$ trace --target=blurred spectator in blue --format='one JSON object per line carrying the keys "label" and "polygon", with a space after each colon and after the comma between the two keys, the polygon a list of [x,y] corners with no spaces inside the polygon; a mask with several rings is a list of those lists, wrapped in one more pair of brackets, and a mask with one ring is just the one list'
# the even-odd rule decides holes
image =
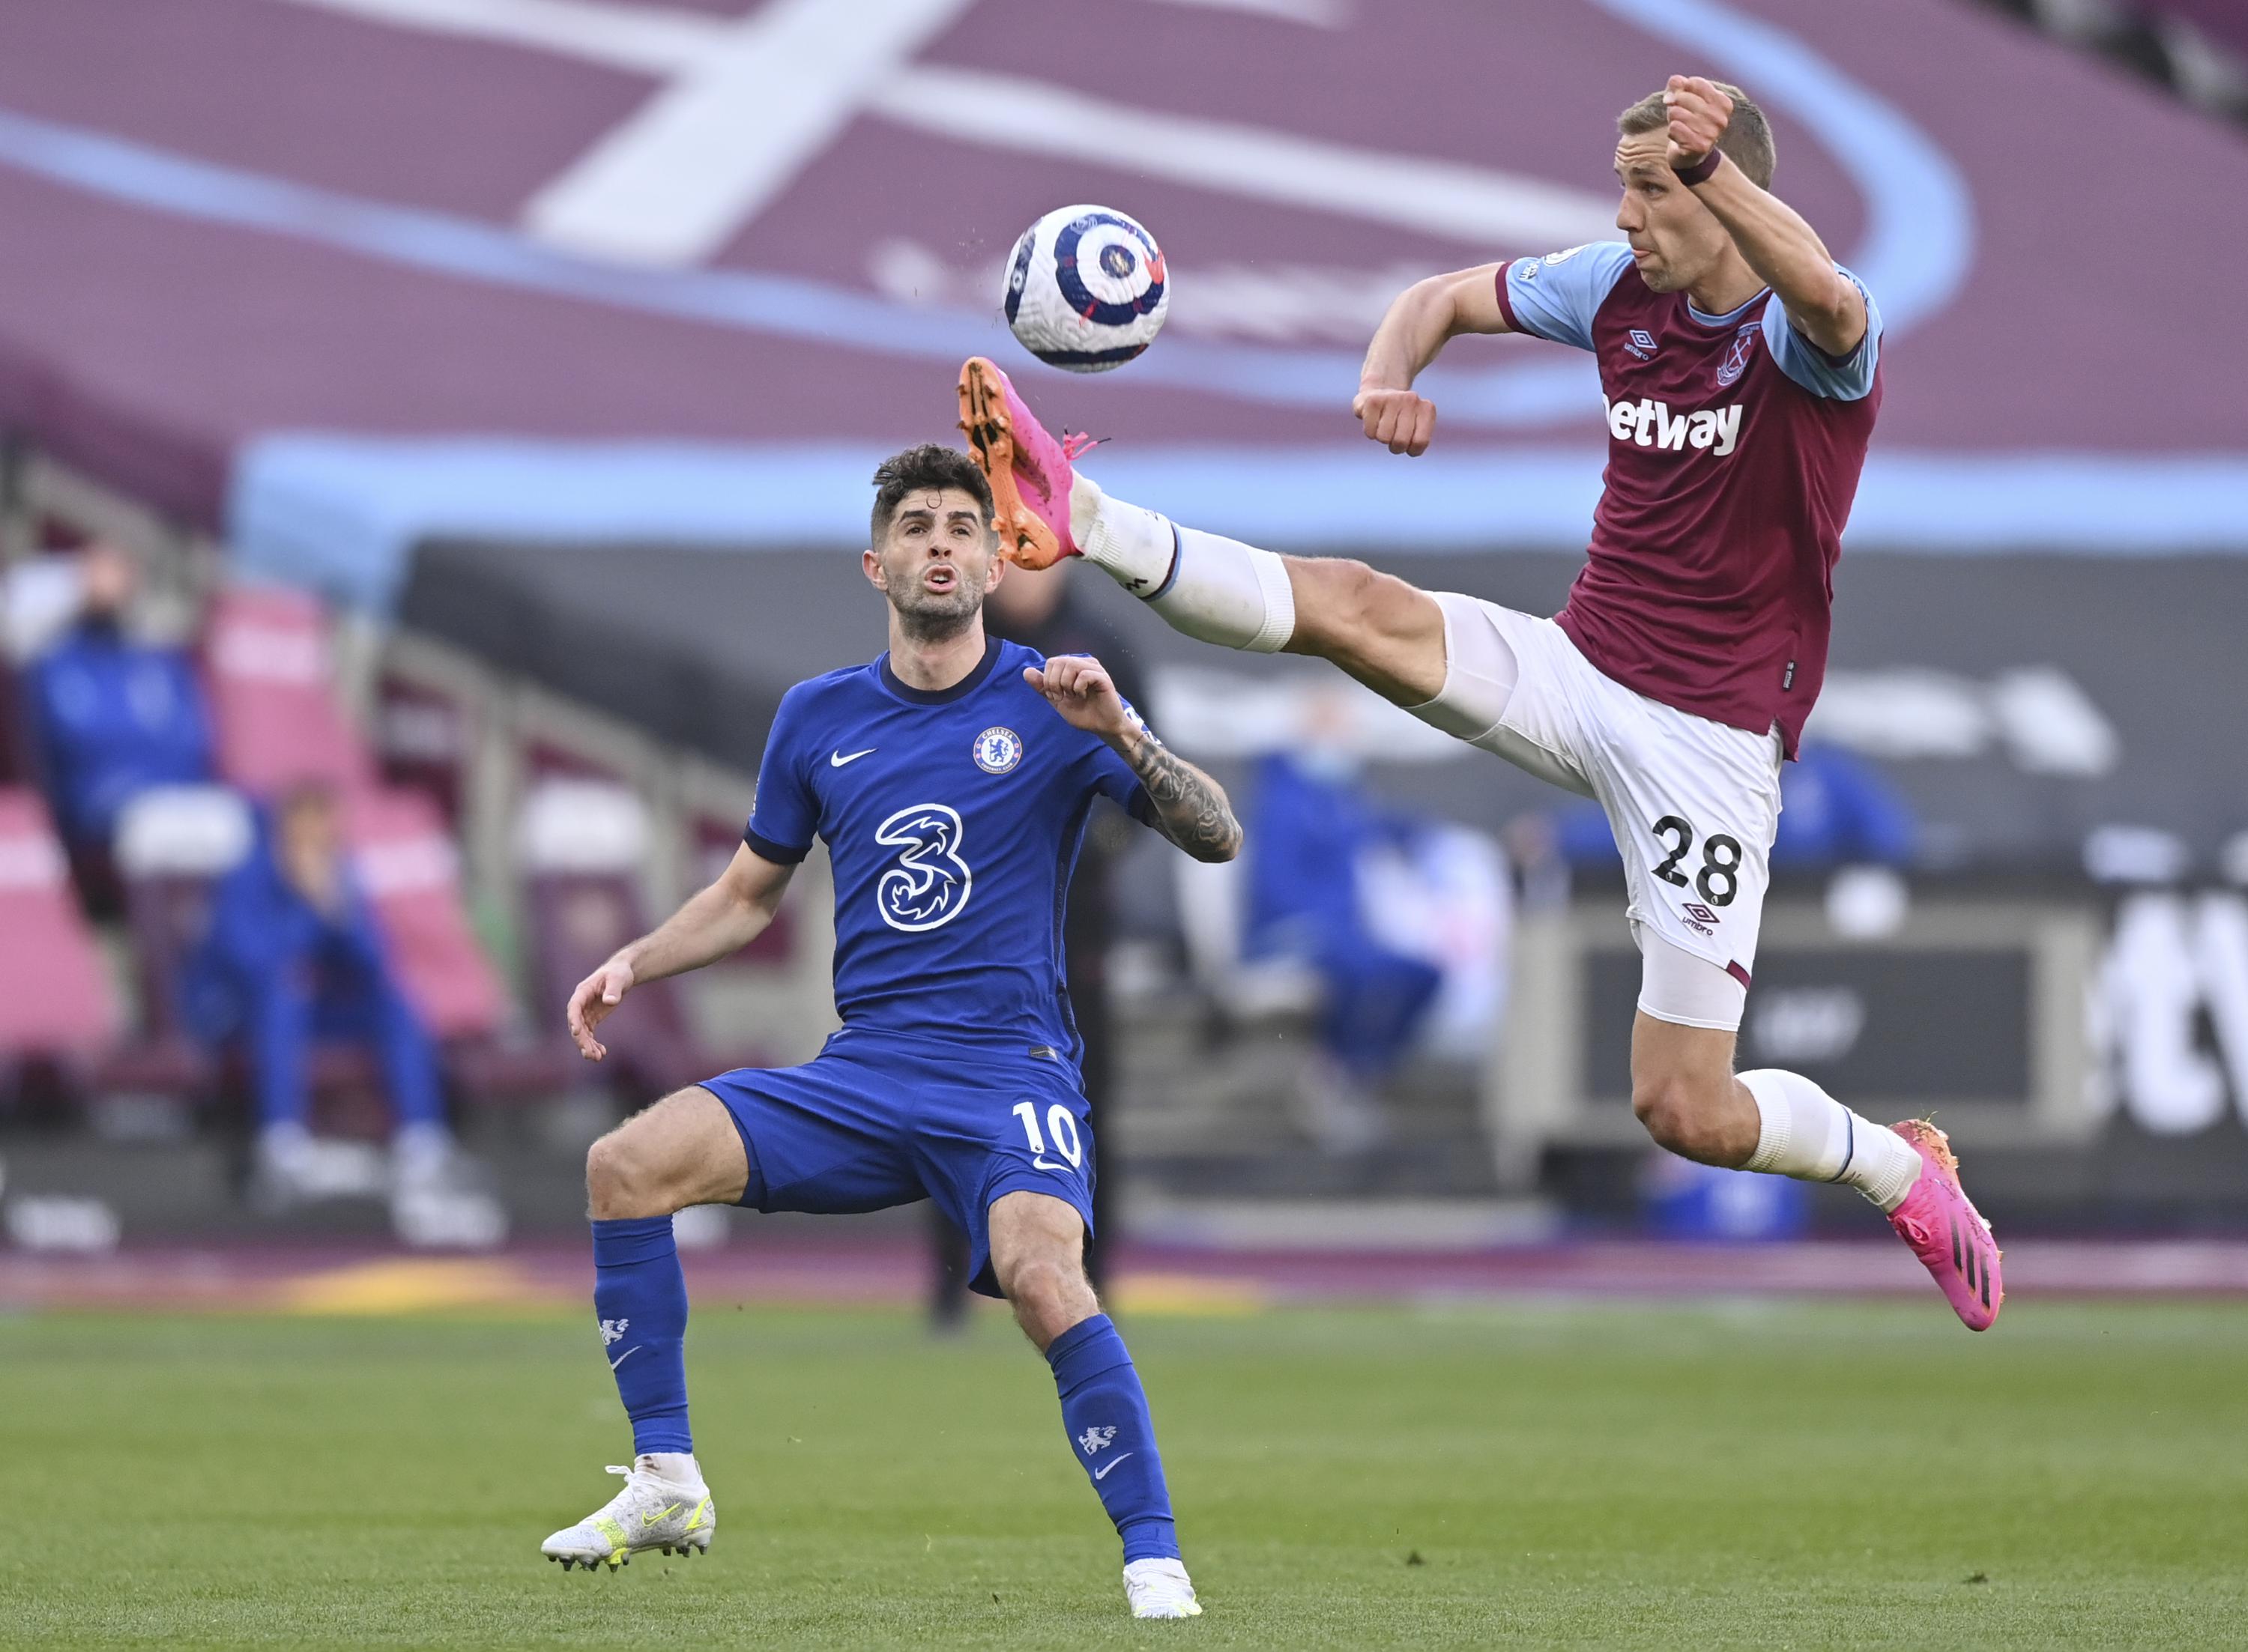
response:
{"label": "blurred spectator in blue", "polygon": [[[1783,764],[1781,778],[1782,810],[1770,862],[1774,868],[1816,869],[1844,865],[1875,864],[1902,867],[1913,860],[1918,826],[1902,795],[1873,763],[1834,744],[1806,742],[1798,761]],[[1577,867],[1615,863],[1619,858],[1610,826],[1599,805],[1588,802],[1562,808],[1555,821],[1556,847],[1563,860]]]}
{"label": "blurred spectator in blue", "polygon": [[201,685],[184,651],[135,641],[127,631],[129,612],[138,591],[138,567],[125,552],[97,541],[79,554],[83,598],[76,625],[34,662],[29,674],[31,722],[51,801],[86,900],[99,909],[113,909],[118,898],[108,854],[119,813],[134,797],[154,785],[202,782],[209,778],[212,737]]}
{"label": "blurred spectator in blue", "polygon": [[1293,1097],[1303,1128],[1324,1148],[1335,1154],[1363,1150],[1378,1141],[1386,1129],[1378,1099],[1382,1084],[1397,1070],[1443,980],[1431,963],[1383,945],[1367,922],[1359,867],[1368,852],[1388,844],[1408,846],[1420,823],[1382,806],[1358,780],[1353,763],[1334,746],[1315,741],[1299,752],[1274,752],[1260,761],[1248,823],[1248,890],[1244,956],[1296,958],[1318,975],[1324,992],[1319,1030],[1321,1056]]}
{"label": "blurred spectator in blue", "polygon": [[308,1128],[311,1057],[319,1043],[351,1043],[370,1047],[380,1062],[394,1110],[395,1174],[400,1189],[422,1188],[441,1178],[452,1153],[433,1045],[401,988],[368,904],[350,873],[338,799],[325,786],[309,785],[290,792],[264,826],[250,853],[214,889],[209,929],[185,971],[186,1023],[214,1046],[240,1043],[252,1065],[257,1112],[254,1192],[269,1208],[341,1193],[367,1191],[348,1151],[314,1139]]}

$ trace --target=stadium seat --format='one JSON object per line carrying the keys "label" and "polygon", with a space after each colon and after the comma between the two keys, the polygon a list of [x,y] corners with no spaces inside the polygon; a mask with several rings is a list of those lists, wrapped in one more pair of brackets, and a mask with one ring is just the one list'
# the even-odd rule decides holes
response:
{"label": "stadium seat", "polygon": [[[534,1004],[559,1008],[579,982],[616,949],[650,928],[637,881],[647,845],[648,825],[639,798],[621,786],[599,780],[552,777],[533,786],[520,818],[517,848],[525,879],[528,983]],[[744,1061],[712,1055],[695,1035],[678,982],[668,978],[635,988],[629,1006],[601,1030],[618,1081],[645,1096],[659,1095]]]}
{"label": "stadium seat", "polygon": [[522,1100],[558,1094],[575,1080],[574,1059],[558,1035],[524,1035],[511,1025],[512,1007],[490,959],[470,928],[459,876],[459,856],[435,801],[420,791],[381,787],[361,792],[353,802],[351,830],[359,875],[380,922],[406,991],[443,1052],[446,1069],[457,1092],[481,1100]]}
{"label": "stadium seat", "polygon": [[113,1092],[162,1094],[201,1100],[213,1093],[217,1066],[182,1025],[180,1011],[180,983],[189,955],[205,930],[212,885],[246,855],[254,839],[254,823],[246,799],[228,787],[203,785],[157,787],[134,799],[120,815],[114,851],[139,991],[140,1023],[134,1036],[111,1053],[102,1068],[102,1086]]}
{"label": "stadium seat", "polygon": [[114,989],[102,965],[91,930],[71,895],[65,853],[43,799],[27,788],[0,789],[0,1061],[13,1066],[26,1059],[77,1062],[93,1055],[113,1037],[120,1021]]}
{"label": "stadium seat", "polygon": [[[98,1086],[108,1093],[154,1094],[203,1104],[248,1087],[248,1072],[237,1052],[223,1062],[189,1032],[182,1018],[182,981],[190,957],[206,932],[213,888],[250,850],[257,831],[250,803],[241,793],[223,785],[158,787],[134,799],[120,815],[115,848],[140,1004],[140,1023],[132,1036],[109,1052],[98,1069]],[[353,1045],[322,1045],[313,1050],[309,1070],[315,1098],[374,1094],[380,1080],[370,1054]]]}
{"label": "stadium seat", "polygon": [[305,781],[326,781],[345,795],[357,795],[374,785],[374,767],[365,739],[342,712],[334,687],[330,621],[316,599],[300,593],[267,586],[237,586],[222,589],[210,600],[202,642],[202,659],[209,690],[219,777],[255,796],[267,799]]}

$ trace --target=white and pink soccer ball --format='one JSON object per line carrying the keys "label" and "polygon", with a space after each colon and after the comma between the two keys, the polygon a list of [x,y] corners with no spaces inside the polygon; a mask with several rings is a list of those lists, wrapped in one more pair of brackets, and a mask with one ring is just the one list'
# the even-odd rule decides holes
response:
{"label": "white and pink soccer ball", "polygon": [[1006,318],[1018,340],[1044,362],[1069,371],[1089,374],[1112,370],[1142,353],[1162,328],[1170,298],[1165,260],[1154,237],[1134,219],[1107,208],[1084,203],[1056,209],[1039,218],[1018,240],[1008,261],[1004,302]]}

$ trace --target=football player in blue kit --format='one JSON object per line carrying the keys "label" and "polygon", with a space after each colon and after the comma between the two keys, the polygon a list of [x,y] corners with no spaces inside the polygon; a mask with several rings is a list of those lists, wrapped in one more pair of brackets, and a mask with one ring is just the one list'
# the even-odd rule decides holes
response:
{"label": "football player in blue kit", "polygon": [[707,1551],[716,1510],[692,1450],[682,1348],[689,1307],[670,1218],[688,1205],[737,1202],[766,1210],[856,1213],[931,1198],[970,1237],[974,1288],[1004,1299],[1054,1371],[1067,1439],[1122,1538],[1127,1601],[1137,1617],[1193,1616],[1201,1611],[1182,1563],[1147,1401],[1129,1356],[1083,1272],[1095,1165],[1062,965],[1063,897],[1094,799],[1108,796],[1199,860],[1230,860],[1242,834],[1222,789],[1160,744],[1093,659],[1040,655],[985,635],[983,599],[1004,575],[986,478],[964,453],[924,445],[881,465],[863,572],[889,601],[889,650],[879,659],[799,683],[784,696],[765,747],[746,840],[723,875],[650,935],[625,947],[578,986],[567,1008],[571,1033],[586,1057],[602,1059],[596,1030],[637,983],[688,971],[734,953],[765,928],[815,836],[828,846],[835,891],[834,996],[843,1026],[806,1066],[730,1072],[665,1098],[595,1142],[588,1155],[597,1322],[635,1439],[624,1489],[602,1509],[545,1539],[543,1553],[568,1565],[620,1566],[639,1549]]}

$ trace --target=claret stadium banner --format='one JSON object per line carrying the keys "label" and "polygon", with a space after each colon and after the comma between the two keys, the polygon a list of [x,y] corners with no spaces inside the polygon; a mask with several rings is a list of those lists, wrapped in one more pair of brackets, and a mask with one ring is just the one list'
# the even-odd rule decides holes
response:
{"label": "claret stadium banner", "polygon": [[[1285,549],[1345,552],[1543,612],[1559,604],[1599,490],[1605,430],[1590,360],[1533,339],[1461,340],[1423,381],[1442,410],[1436,449],[1407,461],[1364,442],[1347,411],[1365,340],[1392,295],[1421,274],[1614,236],[1614,116],[1674,72],[1709,72],[1749,87],[1772,119],[1781,190],[1876,295],[1884,317],[1882,414],[1847,543],[1823,734],[1893,767],[1956,859],[2021,851],[2067,862],[2101,823],[2149,821],[2210,854],[2248,819],[2236,766],[2189,763],[2190,728],[2238,727],[2248,707],[2233,632],[2248,537],[2248,332],[2235,323],[2248,222],[2208,203],[2248,199],[2248,154],[2236,133],[2056,41],[1962,0],[1550,0],[1500,7],[1431,0],[78,0],[0,11],[0,421],[61,463],[226,538],[240,566],[437,629],[737,761],[753,755],[780,687],[867,641],[846,566],[812,557],[862,543],[869,471],[885,451],[950,433],[958,362],[983,352],[1026,377],[1050,420],[1109,439],[1092,463],[1112,490],[1194,523]],[[1038,367],[1000,319],[1001,263],[1022,227],[1058,204],[1090,199],[1133,213],[1162,238],[1172,298],[1165,333],[1140,360],[1095,379]],[[1509,797],[1448,755],[1422,766],[1488,817]],[[588,682],[577,637],[648,661]],[[2099,135],[2059,161],[2042,111]]]}

